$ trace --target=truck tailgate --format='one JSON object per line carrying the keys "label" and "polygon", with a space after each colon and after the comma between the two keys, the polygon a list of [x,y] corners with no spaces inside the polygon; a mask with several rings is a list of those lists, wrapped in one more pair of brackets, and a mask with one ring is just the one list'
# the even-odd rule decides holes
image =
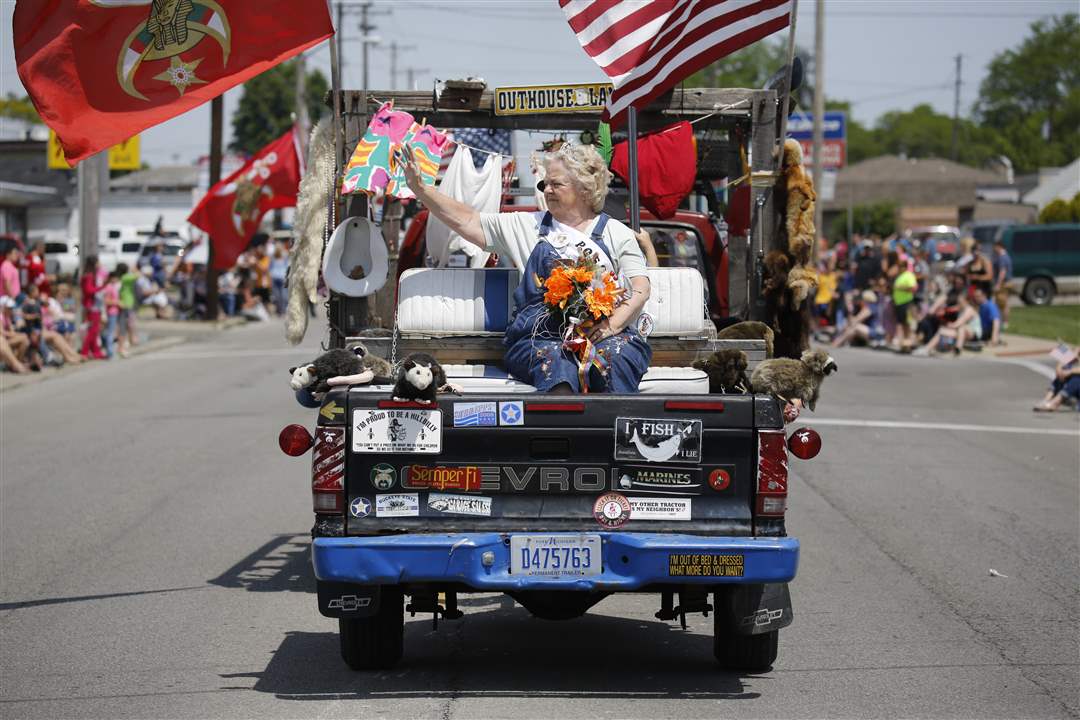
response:
{"label": "truck tailgate", "polygon": [[[348,392],[347,411],[341,419],[346,426],[346,534],[595,531],[741,536],[752,535],[752,507],[756,467],[755,411],[773,400],[743,396],[588,395],[584,396],[531,395],[526,398],[500,395],[441,396],[437,406],[396,403],[371,392]],[[627,513],[614,506],[606,516],[603,503],[628,504]]]}

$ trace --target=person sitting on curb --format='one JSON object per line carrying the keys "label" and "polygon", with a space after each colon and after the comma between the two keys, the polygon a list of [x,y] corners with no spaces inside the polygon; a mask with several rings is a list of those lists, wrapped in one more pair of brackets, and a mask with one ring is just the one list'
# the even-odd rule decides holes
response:
{"label": "person sitting on curb", "polygon": [[1052,412],[1058,409],[1066,400],[1070,400],[1080,408],[1080,359],[1078,359],[1080,348],[1073,348],[1071,352],[1056,365],[1055,372],[1055,377],[1048,392],[1041,402],[1032,409],[1037,412]]}
{"label": "person sitting on curb", "polygon": [[982,328],[979,314],[977,310],[968,300],[965,294],[960,294],[955,298],[959,309],[958,317],[952,322],[942,325],[934,336],[923,346],[915,350],[913,354],[919,356],[928,356],[933,353],[941,351],[939,344],[943,340],[950,341],[943,345],[951,345],[952,352],[958,356],[961,352],[965,340],[969,338],[980,338],[982,334]]}

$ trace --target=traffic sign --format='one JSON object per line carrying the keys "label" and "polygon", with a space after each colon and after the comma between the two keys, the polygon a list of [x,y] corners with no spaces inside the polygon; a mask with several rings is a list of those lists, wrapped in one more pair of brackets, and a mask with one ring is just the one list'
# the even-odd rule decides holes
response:
{"label": "traffic sign", "polygon": [[[108,152],[109,170],[138,170],[141,165],[140,136],[136,135],[110,148]],[[49,169],[59,169],[66,170],[71,169],[71,165],[67,162],[62,148],[54,131],[50,129],[47,151]]]}
{"label": "traffic sign", "polygon": [[[809,113],[798,113],[789,117],[787,127],[788,137],[799,140],[813,140],[813,115]],[[826,111],[824,117],[824,139],[829,140],[846,140],[846,111]]]}
{"label": "traffic sign", "polygon": [[[842,140],[825,139],[822,147],[823,167],[834,169],[843,168],[846,164],[846,142]],[[809,168],[814,166],[815,162],[813,155],[813,144],[811,140],[799,140],[802,148],[805,166]]]}

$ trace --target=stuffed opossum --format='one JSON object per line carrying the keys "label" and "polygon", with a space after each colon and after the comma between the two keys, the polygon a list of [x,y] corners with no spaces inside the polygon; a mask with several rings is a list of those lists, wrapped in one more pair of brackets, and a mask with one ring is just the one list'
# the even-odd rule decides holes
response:
{"label": "stuffed opossum", "polygon": [[318,303],[317,293],[329,199],[333,193],[334,153],[331,121],[325,118],[313,128],[309,141],[306,170],[300,181],[294,224],[294,241],[290,254],[288,285],[288,300],[285,323],[286,338],[290,344],[297,345],[303,338],[308,325],[309,307]]}
{"label": "stuffed opossum", "polygon": [[774,330],[763,322],[755,321],[744,321],[728,326],[717,333],[717,339],[745,339],[752,340],[761,339],[765,341],[766,358],[773,358],[774,344]]}
{"label": "stuffed opossum", "polygon": [[333,348],[309,363],[288,369],[291,375],[290,386],[293,390],[300,390],[306,388],[315,393],[326,392],[331,387],[328,380],[341,376],[356,376],[364,371],[361,358],[351,350],[340,348]]}
{"label": "stuffed opossum", "polygon": [[371,353],[363,343],[358,341],[347,343],[346,348],[352,351],[361,359],[364,369],[372,371],[374,384],[392,384],[394,380],[393,368],[387,360]]}
{"label": "stuffed opossum", "polygon": [[726,348],[714,352],[708,359],[695,361],[693,367],[705,371],[709,378],[710,393],[746,393],[750,387],[750,383],[746,375],[748,364],[747,356],[742,350]]}
{"label": "stuffed opossum", "polygon": [[812,412],[819,397],[820,387],[825,377],[838,369],[835,360],[825,352],[820,350],[808,350],[802,354],[801,359],[780,358],[765,360],[759,363],[751,375],[751,382],[754,392],[772,394],[786,403],[799,398]]}
{"label": "stuffed opossum", "polygon": [[442,367],[431,355],[424,353],[412,353],[402,361],[392,393],[394,400],[403,401],[414,401],[431,404],[435,402],[438,390],[447,385],[447,378]]}

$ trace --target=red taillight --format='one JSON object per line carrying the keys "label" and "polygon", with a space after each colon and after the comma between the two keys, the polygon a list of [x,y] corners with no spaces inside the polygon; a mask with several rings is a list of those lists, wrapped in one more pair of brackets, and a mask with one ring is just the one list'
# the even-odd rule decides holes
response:
{"label": "red taillight", "polygon": [[530,402],[525,404],[525,410],[528,412],[554,412],[583,413],[585,410],[585,403],[581,402],[555,403],[546,403]]}
{"label": "red taillight", "polygon": [[312,446],[313,438],[304,426],[297,424],[290,424],[281,430],[279,434],[279,446],[285,454],[295,457],[299,456],[307,452]]}
{"label": "red taillight", "polygon": [[790,436],[787,443],[788,448],[793,455],[803,460],[808,460],[817,456],[821,450],[822,442],[820,435],[811,428],[801,428],[794,431]]}
{"label": "red taillight", "polygon": [[330,513],[341,513],[344,507],[345,427],[328,427],[322,426],[317,429],[312,459],[312,478],[313,508],[315,512]]}
{"label": "red taillight", "polygon": [[684,410],[710,412],[724,412],[724,403],[720,401],[672,401],[670,400],[665,402],[665,410]]}
{"label": "red taillight", "polygon": [[764,516],[782,517],[786,510],[788,478],[786,438],[782,430],[758,432],[759,453],[756,514]]}

